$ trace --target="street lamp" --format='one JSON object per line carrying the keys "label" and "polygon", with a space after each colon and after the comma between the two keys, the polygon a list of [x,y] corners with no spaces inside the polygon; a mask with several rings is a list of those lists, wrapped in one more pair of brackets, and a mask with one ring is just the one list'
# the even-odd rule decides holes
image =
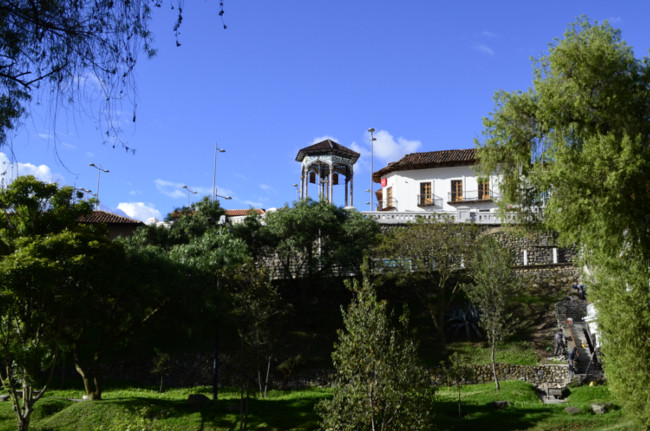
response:
{"label": "street lamp", "polygon": [[293,184],[293,187],[297,188],[296,189],[297,196],[296,201],[299,201],[300,199],[300,192],[299,185],[297,184]]}
{"label": "street lamp", "polygon": [[189,209],[190,205],[190,194],[197,194],[197,192],[190,189],[187,185],[183,185],[182,188],[186,189],[188,193],[188,201],[187,206]]}
{"label": "street lamp", "polygon": [[214,161],[213,182],[213,194],[212,198],[213,202],[215,200],[217,195],[216,188],[216,171],[217,153],[219,152],[224,153],[226,149],[222,149],[217,147],[217,143],[215,141],[215,154]]}
{"label": "street lamp", "polygon": [[230,200],[233,198],[229,196],[225,196],[216,194],[215,196],[218,197],[220,197],[226,200]]}
{"label": "street lamp", "polygon": [[372,213],[373,209],[373,205],[374,197],[373,199],[374,189],[373,177],[374,169],[374,141],[376,141],[376,138],[374,138],[374,134],[375,130],[374,128],[369,128],[368,131],[371,135],[370,141],[371,145],[371,178],[370,201],[370,210]]}
{"label": "street lamp", "polygon": [[100,202],[99,198],[99,194],[100,176],[101,172],[109,173],[110,171],[106,169],[101,168],[101,164],[100,166],[95,165],[94,163],[90,163],[89,166],[92,167],[96,168],[98,171],[97,185],[96,192],[97,201],[96,208],[98,208]]}
{"label": "street lamp", "polygon": [[84,188],[80,188],[74,187],[74,191],[75,190],[78,192],[82,192],[83,194],[84,195],[80,195],[79,193],[76,194],[77,199],[78,198],[82,196],[85,197],[85,194],[89,194],[93,192],[92,191],[88,189]]}

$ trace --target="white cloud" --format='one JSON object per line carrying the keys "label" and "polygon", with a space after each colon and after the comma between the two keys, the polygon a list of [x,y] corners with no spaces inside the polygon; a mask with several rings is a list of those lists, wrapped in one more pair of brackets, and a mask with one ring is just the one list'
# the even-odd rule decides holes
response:
{"label": "white cloud", "polygon": [[479,51],[485,54],[490,56],[494,56],[494,51],[486,45],[482,44],[478,44],[474,46],[474,49]]}
{"label": "white cloud", "polygon": [[147,204],[142,202],[123,202],[118,204],[117,208],[125,213],[129,217],[139,220],[143,221],[143,222],[151,218],[155,218],[159,220],[162,218],[160,211],[156,210],[151,204]]}
{"label": "white cloud", "polygon": [[[422,145],[421,141],[411,140],[401,137],[396,139],[387,131],[381,130],[374,133],[375,140],[374,144],[373,153],[374,162],[372,167],[375,171],[386,165],[387,163],[397,161],[407,154],[417,152]],[[355,172],[370,171],[371,167],[370,157],[371,159],[370,134],[366,133],[366,142],[362,145],[352,142],[348,147],[362,155],[355,166]]]}
{"label": "white cloud", "polygon": [[181,198],[186,197],[187,192],[183,188],[183,183],[177,183],[160,179],[155,179],[154,183],[158,191],[163,194],[170,197],[175,198]]}
{"label": "white cloud", "polygon": [[28,163],[11,162],[5,154],[0,152],[0,181],[6,185],[10,184],[16,177],[21,176],[32,175],[43,182],[50,183],[56,182],[61,184],[65,183],[64,177],[62,175],[52,172],[51,168],[45,165],[36,165]]}
{"label": "white cloud", "polygon": [[[181,198],[187,199],[188,192],[184,187],[185,184],[159,179],[155,179],[154,184],[159,192],[165,195],[176,199]],[[196,192],[195,194],[192,194],[191,201],[193,202],[201,199],[206,196],[211,197],[213,192],[212,187],[206,187],[187,185],[191,191]],[[217,193],[222,196],[232,196],[232,191],[229,189],[217,187]]]}
{"label": "white cloud", "polygon": [[249,200],[245,200],[241,202],[245,204],[249,207],[260,208],[262,207],[262,203],[260,202],[253,201]]}
{"label": "white cloud", "polygon": [[480,33],[481,38],[482,37],[488,38],[492,39],[500,37],[499,36],[498,34],[488,31],[484,31]]}
{"label": "white cloud", "polygon": [[263,190],[268,191],[274,190],[272,189],[274,188],[266,184],[260,184],[260,188]]}
{"label": "white cloud", "polygon": [[373,134],[376,140],[374,144],[374,156],[385,162],[397,161],[406,154],[416,152],[421,146],[421,141],[409,140],[400,136],[396,141],[393,136],[387,131],[381,130]]}
{"label": "white cloud", "polygon": [[310,144],[309,145],[309,146],[312,145],[319,143],[325,140],[329,139],[338,143],[340,143],[336,138],[330,135],[325,135],[323,136],[314,138]]}

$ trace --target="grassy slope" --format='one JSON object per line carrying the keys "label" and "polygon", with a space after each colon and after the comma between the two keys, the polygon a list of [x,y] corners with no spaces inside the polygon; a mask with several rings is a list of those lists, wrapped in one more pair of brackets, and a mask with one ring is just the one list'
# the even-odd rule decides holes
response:
{"label": "grassy slope", "polygon": [[[217,404],[201,409],[191,409],[186,400],[189,393],[209,393],[209,388],[202,388],[171,390],[162,394],[152,390],[132,389],[106,391],[104,400],[97,402],[78,402],[67,399],[80,396],[78,391],[53,391],[38,404],[33,417],[32,431],[58,430],[119,431],[187,430],[208,431],[238,429],[239,394],[235,391],[222,391]],[[592,401],[609,401],[609,394],[605,386],[573,388],[566,404],[552,405],[543,404],[529,384],[517,381],[502,382],[502,390],[497,394],[493,384],[462,386],[462,418],[458,417],[457,388],[439,388],[436,415],[440,430],[557,430],[635,430],[634,424],[624,418],[619,409],[599,416],[587,412]],[[317,429],[318,418],[313,409],[318,400],[328,396],[329,390],[313,389],[302,391],[286,392],[272,391],[267,400],[252,400],[250,408],[249,428],[271,430],[308,430]],[[0,431],[15,429],[15,423],[9,403],[0,403]],[[510,407],[497,411],[487,406],[491,401],[506,400],[512,403]],[[583,413],[571,415],[564,410],[568,405],[582,409]]]}

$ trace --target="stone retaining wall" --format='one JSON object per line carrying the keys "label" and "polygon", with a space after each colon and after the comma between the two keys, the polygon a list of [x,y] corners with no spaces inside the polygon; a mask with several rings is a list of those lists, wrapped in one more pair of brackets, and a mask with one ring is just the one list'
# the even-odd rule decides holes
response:
{"label": "stone retaining wall", "polygon": [[571,286],[575,284],[579,281],[580,273],[579,269],[570,265],[547,265],[543,266],[533,266],[519,267],[515,268],[515,272],[524,277],[533,288],[553,288],[557,289],[566,288],[567,293],[571,293]]}
{"label": "stone retaining wall", "polygon": [[533,235],[519,235],[513,234],[499,228],[493,228],[489,234],[497,239],[501,245],[510,250],[515,262],[515,266],[528,266],[558,264],[572,264],[576,259],[575,249],[561,248],[556,245],[555,240],[552,236],[539,234]]}
{"label": "stone retaining wall", "polygon": [[[496,363],[497,375],[500,381],[511,380],[518,380],[525,381],[538,386],[543,385],[560,387],[568,384],[570,379],[567,365],[546,365],[528,366]],[[491,363],[483,365],[473,365],[467,367],[467,377],[462,380],[462,384],[469,384],[490,383],[494,381]],[[447,386],[453,384],[444,373],[433,373],[433,383],[438,386]]]}

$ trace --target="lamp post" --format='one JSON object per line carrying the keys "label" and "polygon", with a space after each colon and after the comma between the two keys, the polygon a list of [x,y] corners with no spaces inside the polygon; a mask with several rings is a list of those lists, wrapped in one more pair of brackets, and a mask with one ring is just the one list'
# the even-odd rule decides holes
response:
{"label": "lamp post", "polygon": [[373,207],[374,197],[373,198],[374,190],[373,176],[374,170],[374,141],[376,141],[376,138],[374,138],[374,134],[375,130],[374,128],[369,128],[368,131],[371,135],[370,141],[371,145],[371,177],[370,200],[370,211],[372,212],[373,211]]}
{"label": "lamp post", "polygon": [[188,193],[188,201],[187,206],[189,209],[190,205],[190,194],[197,194],[197,192],[190,189],[187,185],[183,185],[182,188],[186,189]]}
{"label": "lamp post", "polygon": [[214,161],[213,182],[213,193],[212,198],[213,202],[215,200],[217,195],[216,188],[216,171],[217,153],[219,152],[224,153],[225,149],[218,148],[217,143],[215,143],[215,152]]}
{"label": "lamp post", "polygon": [[296,189],[297,196],[296,201],[298,202],[300,199],[300,189],[298,184],[293,184],[293,188],[294,186]]}
{"label": "lamp post", "polygon": [[80,192],[84,193],[84,198],[85,196],[85,194],[92,194],[92,191],[90,189],[82,188],[77,188],[76,190],[80,191]]}
{"label": "lamp post", "polygon": [[98,208],[100,201],[99,196],[100,176],[101,172],[109,173],[110,171],[106,169],[101,168],[101,165],[98,166],[93,163],[90,163],[89,166],[92,167],[96,168],[98,171],[97,184],[96,193],[97,201],[96,208]]}
{"label": "lamp post", "polygon": [[226,200],[230,200],[233,198],[229,196],[226,196],[215,194],[216,197],[220,197]]}

